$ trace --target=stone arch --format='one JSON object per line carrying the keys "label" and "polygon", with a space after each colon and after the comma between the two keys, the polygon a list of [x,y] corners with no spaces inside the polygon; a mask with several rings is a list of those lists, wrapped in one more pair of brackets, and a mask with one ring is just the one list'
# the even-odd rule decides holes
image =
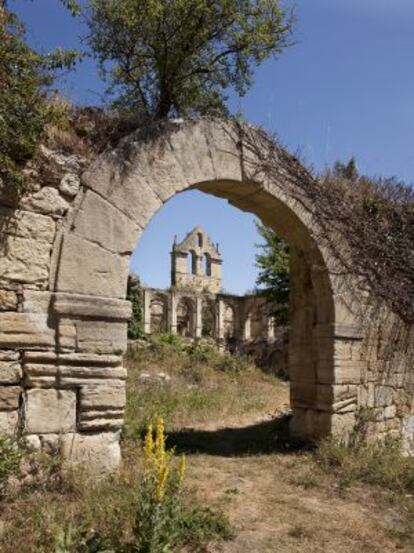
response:
{"label": "stone arch", "polygon": [[217,326],[216,322],[217,314],[216,302],[208,297],[203,297],[202,302],[202,336],[212,338],[216,336]]}
{"label": "stone arch", "polygon": [[150,334],[157,334],[162,332],[166,332],[168,328],[168,303],[167,298],[164,294],[157,293],[151,297],[150,306],[149,305],[150,313]]}
{"label": "stone arch", "polygon": [[264,333],[263,322],[263,316],[261,312],[256,308],[252,308],[248,313],[246,322],[249,326],[249,339],[256,339],[262,337]]}
{"label": "stone arch", "polygon": [[183,296],[178,299],[176,311],[177,325],[177,332],[180,336],[187,337],[195,337],[195,318],[196,308],[195,303],[193,298]]}
{"label": "stone arch", "polygon": [[223,324],[224,337],[227,340],[234,338],[236,333],[236,327],[235,329],[236,319],[236,314],[234,306],[229,303],[224,303]]}
{"label": "stone arch", "polygon": [[[365,360],[352,361],[343,344],[350,348],[361,340],[361,332],[348,305],[344,284],[348,274],[331,254],[325,237],[326,231],[318,222],[318,207],[306,193],[306,183],[312,183],[312,177],[295,159],[282,150],[271,151],[264,140],[260,159],[271,155],[278,161],[279,173],[273,180],[257,171],[257,155],[245,146],[236,124],[208,119],[160,122],[123,138],[117,147],[101,154],[83,174],[80,188],[72,195],[70,203],[50,186],[50,203],[61,221],[45,253],[43,266],[24,269],[27,283],[15,328],[9,325],[2,343],[6,349],[17,345],[23,353],[20,364],[25,374],[25,433],[36,436],[49,432],[62,435],[64,455],[77,459],[96,453],[97,464],[116,464],[119,459],[118,437],[122,423],[125,371],[122,367],[122,356],[126,348],[126,329],[131,307],[125,298],[130,255],[152,216],[175,194],[193,188],[226,199],[237,208],[254,213],[289,242],[292,262],[292,310],[290,348],[291,403],[293,411],[291,431],[298,436],[313,438],[332,432],[349,432],[353,427],[359,399],[358,388]],[[69,422],[48,426],[33,415],[33,408],[53,401],[58,415],[66,406],[61,401],[67,401],[76,412]],[[25,209],[42,210],[42,204],[36,195]],[[169,308],[170,324],[174,331],[174,302]],[[110,416],[93,418],[92,413],[100,413],[106,407]],[[262,135],[246,126],[246,132],[255,134],[260,142]]]}

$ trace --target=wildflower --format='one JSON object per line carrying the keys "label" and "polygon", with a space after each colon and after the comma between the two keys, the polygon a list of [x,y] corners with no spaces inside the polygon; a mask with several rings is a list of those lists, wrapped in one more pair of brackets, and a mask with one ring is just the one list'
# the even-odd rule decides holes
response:
{"label": "wildflower", "polygon": [[164,422],[161,416],[157,420],[156,431],[155,452],[157,463],[160,466],[164,464],[166,455],[165,449],[164,426]]}
{"label": "wildflower", "polygon": [[158,474],[157,483],[157,497],[160,502],[163,498],[165,493],[165,488],[168,478],[170,471],[168,463],[159,468],[161,469]]}
{"label": "wildflower", "polygon": [[185,455],[181,455],[179,463],[178,473],[179,477],[179,485],[181,486],[182,482],[183,483],[186,467],[186,462]]}

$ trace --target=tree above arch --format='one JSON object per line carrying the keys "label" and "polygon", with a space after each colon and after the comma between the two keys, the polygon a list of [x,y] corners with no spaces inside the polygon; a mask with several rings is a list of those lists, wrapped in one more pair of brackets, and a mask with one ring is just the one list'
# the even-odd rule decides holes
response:
{"label": "tree above arch", "polygon": [[207,114],[225,114],[226,88],[233,87],[241,96],[252,85],[253,66],[261,63],[269,56],[279,54],[289,44],[293,25],[293,16],[281,7],[281,0],[155,0],[88,0],[87,16],[90,30],[88,39],[89,44],[114,92],[118,93],[118,100],[121,104],[140,109],[148,114],[160,118],[172,115]]}

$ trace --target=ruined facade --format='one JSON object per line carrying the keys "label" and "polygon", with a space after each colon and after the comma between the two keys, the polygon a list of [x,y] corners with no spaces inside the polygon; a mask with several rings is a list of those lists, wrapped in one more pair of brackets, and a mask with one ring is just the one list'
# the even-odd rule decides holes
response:
{"label": "ruined facade", "polygon": [[238,296],[221,292],[221,272],[222,260],[218,244],[214,245],[201,227],[197,226],[178,244],[174,238],[171,254],[171,286],[168,290],[148,288],[143,289],[144,332],[148,335],[156,334],[160,332],[170,332],[186,338],[194,338],[209,337],[214,339],[221,345],[234,350],[242,351],[242,344],[250,340],[260,339],[271,342],[275,335],[274,307],[264,297],[257,295]]}
{"label": "ruined facade", "polygon": [[172,247],[171,256],[171,286],[196,292],[203,292],[218,293],[221,288],[221,266],[222,262],[218,244],[214,245],[201,227],[197,226],[187,235],[181,243],[177,244],[175,239]]}
{"label": "ruined facade", "polygon": [[[368,286],[332,253],[330,238],[337,240],[335,220],[330,228],[320,226],[318,201],[308,192],[314,185],[313,177],[288,153],[263,141],[259,158],[246,146],[237,124],[211,119],[159,122],[131,134],[92,162],[42,149],[43,169],[32,173],[33,189],[18,199],[0,184],[0,429],[3,433],[23,435],[34,447],[58,446],[67,458],[104,471],[115,467],[120,461],[119,437],[123,421],[126,375],[123,363],[131,307],[125,298],[130,255],[152,216],[176,193],[195,188],[228,200],[234,206],[253,213],[289,242],[291,255],[291,325],[289,363],[292,414],[291,433],[312,440],[333,432],[345,437],[355,428],[361,409],[370,408],[372,437],[378,438],[390,433],[400,436],[408,452],[414,443],[414,329],[387,305],[374,297]],[[270,156],[278,170],[271,178],[260,170],[260,164]],[[246,125],[245,130],[260,141],[263,134]]]}

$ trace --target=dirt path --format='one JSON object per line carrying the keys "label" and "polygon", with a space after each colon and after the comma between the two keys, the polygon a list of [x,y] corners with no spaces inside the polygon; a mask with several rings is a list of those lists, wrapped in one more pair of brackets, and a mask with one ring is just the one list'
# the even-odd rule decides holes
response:
{"label": "dirt path", "polygon": [[233,541],[211,547],[209,551],[213,553],[304,553],[390,553],[397,551],[404,553],[413,553],[412,546],[397,546],[390,533],[397,516],[392,507],[385,502],[378,503],[378,498],[367,488],[354,489],[341,496],[333,479],[327,476],[317,480],[309,474],[313,463],[302,453],[284,452],[248,454],[241,445],[255,433],[260,432],[260,443],[263,439],[263,432],[271,423],[262,416],[258,420],[251,417],[247,427],[235,428],[237,420],[229,421],[226,431],[214,428],[212,424],[202,426],[184,435],[188,443],[194,444],[202,451],[202,444],[209,454],[195,453],[188,456],[188,481],[202,501],[221,507],[228,515],[236,530],[236,536]]}

